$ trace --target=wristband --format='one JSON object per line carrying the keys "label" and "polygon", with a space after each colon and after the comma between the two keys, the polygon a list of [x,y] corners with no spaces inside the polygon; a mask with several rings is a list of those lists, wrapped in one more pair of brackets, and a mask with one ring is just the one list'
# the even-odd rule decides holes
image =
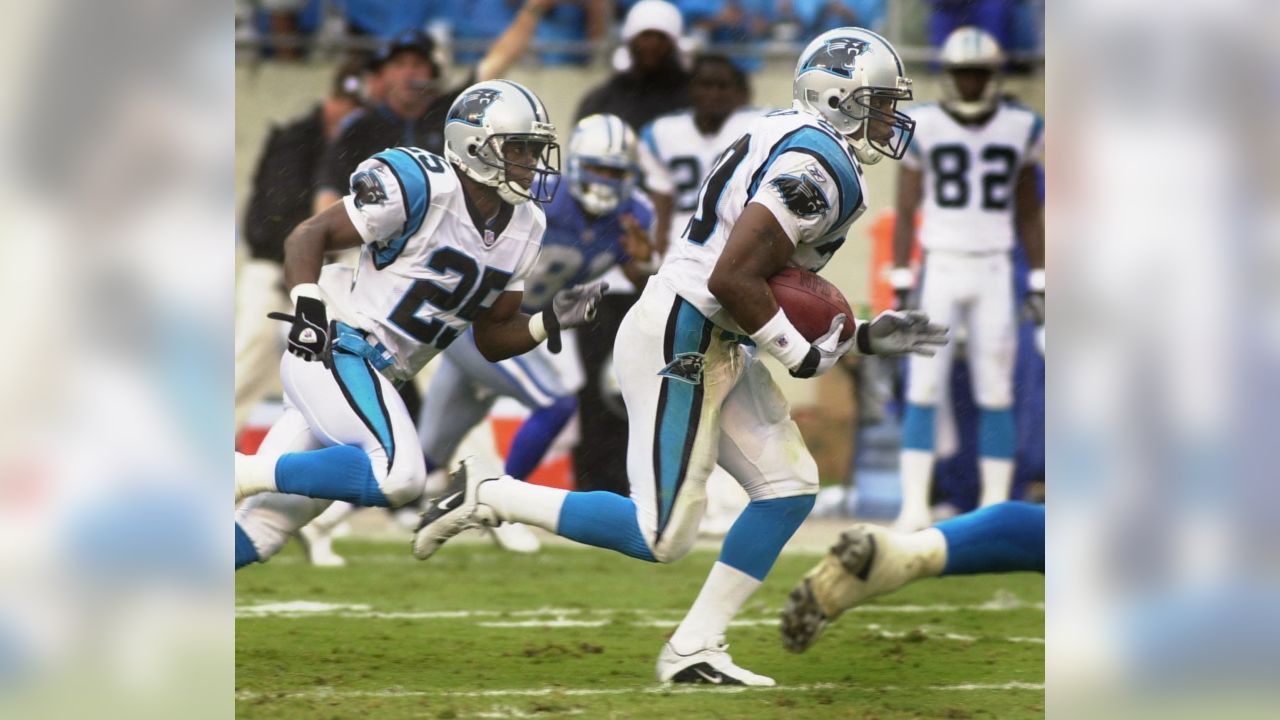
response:
{"label": "wristband", "polygon": [[913,273],[909,267],[895,267],[890,271],[888,279],[891,287],[895,290],[908,290],[912,287],[913,281]]}
{"label": "wristband", "polygon": [[530,334],[536,342],[540,343],[547,339],[548,335],[543,317],[543,312],[538,312],[529,317],[528,327]]}
{"label": "wristband", "polygon": [[1035,292],[1041,293],[1045,292],[1045,272],[1043,268],[1034,268],[1028,274],[1028,291]]}
{"label": "wristband", "polygon": [[319,287],[316,283],[302,283],[293,287],[289,293],[291,301],[296,305],[300,296],[323,301],[323,296]]}
{"label": "wristband", "polygon": [[774,356],[789,370],[794,370],[803,362],[812,345],[787,318],[780,308],[771,319],[755,332],[750,335],[756,346],[765,350]]}

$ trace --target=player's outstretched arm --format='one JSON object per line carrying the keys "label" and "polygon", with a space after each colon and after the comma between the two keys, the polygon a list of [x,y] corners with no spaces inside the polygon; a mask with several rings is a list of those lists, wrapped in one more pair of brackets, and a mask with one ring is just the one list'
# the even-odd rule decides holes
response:
{"label": "player's outstretched arm", "polygon": [[550,8],[555,5],[555,0],[526,0],[523,6],[506,30],[498,37],[477,67],[476,78],[478,82],[503,77],[509,68],[525,51],[541,19]]}
{"label": "player's outstretched arm", "polygon": [[480,313],[473,326],[477,348],[486,359],[493,362],[523,354],[544,340],[548,341],[548,348],[557,354],[560,350],[560,330],[584,325],[594,319],[596,308],[603,293],[608,287],[607,283],[598,282],[587,285],[568,288],[557,293],[547,308],[531,317],[520,312],[523,296],[522,291],[509,291],[502,293],[492,307]]}

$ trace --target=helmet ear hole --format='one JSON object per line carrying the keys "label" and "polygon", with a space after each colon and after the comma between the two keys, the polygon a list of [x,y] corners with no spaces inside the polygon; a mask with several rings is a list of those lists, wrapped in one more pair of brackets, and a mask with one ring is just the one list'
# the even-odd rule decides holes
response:
{"label": "helmet ear hole", "polygon": [[467,147],[468,154],[472,157],[477,157],[477,150],[478,146],[474,143],[470,143]]}
{"label": "helmet ear hole", "polygon": [[839,98],[835,95],[831,95],[828,99],[828,106],[833,109],[836,109],[839,105]]}

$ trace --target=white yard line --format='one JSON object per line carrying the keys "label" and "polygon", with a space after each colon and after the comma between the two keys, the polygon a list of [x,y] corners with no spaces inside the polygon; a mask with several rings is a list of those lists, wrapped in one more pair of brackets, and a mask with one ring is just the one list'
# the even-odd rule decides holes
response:
{"label": "white yard line", "polygon": [[[512,610],[473,609],[467,610],[407,611],[388,611],[376,610],[369,604],[344,604],[298,600],[236,606],[236,618],[282,618],[335,617],[360,619],[431,620],[450,620],[480,618],[529,618],[543,622],[560,620],[569,616],[594,616],[607,618],[612,616],[631,614],[646,618],[645,622],[658,622],[652,616],[663,615],[683,616],[685,610],[673,609],[582,608],[543,608]],[[973,605],[869,605],[857,608],[851,612],[868,614],[889,613],[908,613],[1006,612],[1018,610],[1044,611],[1044,603],[1024,603],[1006,594],[998,594],[993,600]],[[522,624],[516,621],[495,620],[491,627],[543,627],[535,624]],[[596,626],[608,621],[583,620],[581,626]]]}
{"label": "white yard line", "polygon": [[855,690],[865,692],[901,691],[907,689],[942,691],[1043,691],[1044,684],[1012,681],[1003,683],[975,683],[927,686],[923,688],[905,688],[897,686],[865,687],[828,683],[767,687],[664,686],[660,685],[613,688],[563,688],[555,687],[464,691],[388,689],[378,690],[339,690],[328,686],[301,691],[260,693],[252,691],[240,691],[236,693],[236,700],[279,699],[431,698],[563,697],[706,693],[715,694],[735,694],[747,692],[811,692],[825,690]]}

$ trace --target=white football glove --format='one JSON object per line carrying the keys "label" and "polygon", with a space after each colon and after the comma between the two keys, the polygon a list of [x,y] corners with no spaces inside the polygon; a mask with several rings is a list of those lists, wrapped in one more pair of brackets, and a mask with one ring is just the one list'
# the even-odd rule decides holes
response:
{"label": "white football glove", "polygon": [[844,314],[838,314],[832,321],[828,331],[812,343],[808,353],[798,367],[788,370],[792,376],[799,378],[811,378],[821,375],[834,366],[841,357],[854,347],[857,333],[841,343],[839,339],[847,319]]}
{"label": "white football glove", "polygon": [[590,284],[563,289],[553,296],[550,307],[542,311],[544,327],[547,333],[547,348],[554,353],[559,353],[561,349],[560,331],[584,325],[594,319],[597,306],[604,292],[608,287],[608,282],[598,282]]}
{"label": "white football glove", "polygon": [[860,325],[855,335],[859,352],[868,355],[897,355],[911,353],[927,356],[934,356],[937,350],[948,342],[948,326],[930,322],[926,313],[916,310],[902,312],[886,310],[869,322]]}

